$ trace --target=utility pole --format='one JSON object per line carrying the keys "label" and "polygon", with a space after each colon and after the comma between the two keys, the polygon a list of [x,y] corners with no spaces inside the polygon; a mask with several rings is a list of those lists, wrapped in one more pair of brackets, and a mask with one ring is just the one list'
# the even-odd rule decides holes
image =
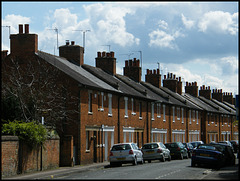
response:
{"label": "utility pole", "polygon": [[[55,31],[57,34],[57,49],[59,49],[58,42],[58,30],[55,26],[55,29],[47,29],[50,30],[55,30]],[[55,48],[54,47],[54,49],[55,49]]]}
{"label": "utility pole", "polygon": [[5,27],[9,28],[9,40],[10,38],[10,26],[3,26],[1,27]]}

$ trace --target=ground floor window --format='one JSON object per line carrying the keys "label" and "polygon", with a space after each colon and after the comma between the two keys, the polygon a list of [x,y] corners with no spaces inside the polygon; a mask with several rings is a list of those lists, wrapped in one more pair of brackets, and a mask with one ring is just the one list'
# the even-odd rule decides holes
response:
{"label": "ground floor window", "polygon": [[172,133],[172,142],[180,142],[185,143],[185,130],[173,130]]}
{"label": "ground floor window", "polygon": [[165,129],[161,129],[153,128],[151,131],[151,141],[154,142],[159,142],[166,143],[167,141],[167,130]]}
{"label": "ground floor window", "polygon": [[201,140],[200,139],[199,131],[189,131],[189,142],[197,141]]}

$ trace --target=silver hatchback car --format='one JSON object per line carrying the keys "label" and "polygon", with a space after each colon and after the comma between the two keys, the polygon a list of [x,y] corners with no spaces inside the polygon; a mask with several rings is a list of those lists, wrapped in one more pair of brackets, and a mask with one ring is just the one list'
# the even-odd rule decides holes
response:
{"label": "silver hatchback car", "polygon": [[157,143],[147,143],[143,145],[142,149],[144,162],[147,161],[150,163],[152,159],[153,160],[159,160],[164,162],[165,160],[166,159],[170,161],[171,161],[171,155],[169,149],[166,148],[164,144],[160,142],[155,142]]}
{"label": "silver hatchback car", "polygon": [[143,155],[141,151],[137,146],[135,143],[120,143],[112,146],[110,153],[109,159],[110,163],[110,166],[119,165],[121,166],[124,163],[132,163],[133,165],[137,165],[138,162],[143,163]]}

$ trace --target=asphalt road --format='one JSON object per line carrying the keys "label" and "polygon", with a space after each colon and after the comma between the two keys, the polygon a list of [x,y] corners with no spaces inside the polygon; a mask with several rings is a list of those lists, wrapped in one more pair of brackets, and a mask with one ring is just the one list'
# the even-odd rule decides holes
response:
{"label": "asphalt road", "polygon": [[114,167],[106,166],[105,168],[91,169],[84,172],[73,173],[59,177],[55,177],[55,179],[204,179],[211,171],[212,173],[212,168],[200,167],[191,167],[191,159],[185,159],[183,160],[175,160],[163,162],[156,161],[152,161],[152,163],[139,164],[135,166],[131,164],[124,164],[120,167]]}

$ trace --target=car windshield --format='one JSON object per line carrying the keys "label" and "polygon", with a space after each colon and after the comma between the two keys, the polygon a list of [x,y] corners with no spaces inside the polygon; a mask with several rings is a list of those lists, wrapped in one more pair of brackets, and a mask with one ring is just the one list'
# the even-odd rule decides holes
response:
{"label": "car windshield", "polygon": [[112,147],[112,151],[126,150],[132,149],[131,148],[129,144],[122,144],[120,145],[115,145]]}
{"label": "car windshield", "polygon": [[143,149],[151,149],[158,148],[158,145],[156,144],[147,144],[143,146]]}

